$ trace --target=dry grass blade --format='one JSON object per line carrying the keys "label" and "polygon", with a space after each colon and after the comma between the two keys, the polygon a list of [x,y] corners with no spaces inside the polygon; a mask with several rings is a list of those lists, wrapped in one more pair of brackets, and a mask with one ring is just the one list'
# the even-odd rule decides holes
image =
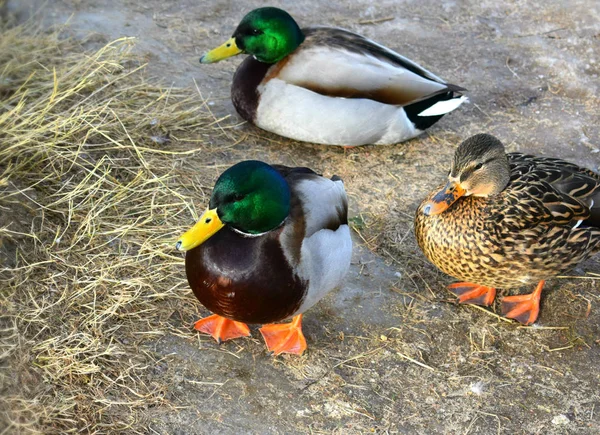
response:
{"label": "dry grass blade", "polygon": [[60,38],[58,33],[42,33],[26,27],[0,28],[0,240],[0,307],[2,315],[0,353],[2,360],[0,429],[13,433],[140,432],[144,427],[139,411],[164,401],[164,388],[144,378],[154,361],[146,352],[130,352],[171,328],[166,322],[170,301],[187,299],[187,293],[177,292],[184,284],[180,258],[173,255],[172,243],[194,213],[186,189],[190,183],[177,157],[211,150],[195,135],[193,150],[185,138],[188,132],[222,134],[202,102],[194,101],[186,91],[149,84],[144,80],[143,66],[129,53],[134,41],[128,38],[119,39],[92,53],[86,53],[71,40]]}

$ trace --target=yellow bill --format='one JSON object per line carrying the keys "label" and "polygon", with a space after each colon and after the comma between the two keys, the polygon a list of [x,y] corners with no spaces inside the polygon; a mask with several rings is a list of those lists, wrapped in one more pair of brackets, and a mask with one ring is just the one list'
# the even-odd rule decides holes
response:
{"label": "yellow bill", "polygon": [[222,45],[214,49],[203,55],[200,59],[200,63],[207,64],[216,62],[239,54],[243,51],[237,47],[235,40],[236,39],[232,37]]}
{"label": "yellow bill", "polygon": [[218,216],[216,208],[211,210],[206,210],[195,225],[189,230],[182,235],[176,244],[176,249],[183,251],[188,251],[202,244],[221,229],[224,225]]}

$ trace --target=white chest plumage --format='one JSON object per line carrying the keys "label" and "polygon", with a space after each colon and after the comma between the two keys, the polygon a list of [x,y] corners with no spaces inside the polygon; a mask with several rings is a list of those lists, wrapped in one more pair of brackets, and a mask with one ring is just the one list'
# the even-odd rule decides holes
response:
{"label": "white chest plumage", "polygon": [[422,132],[414,127],[407,117],[403,108],[367,99],[351,99],[325,96],[299,86],[287,83],[279,79],[272,79],[259,87],[260,98],[255,123],[258,127],[297,140],[332,145],[346,145],[351,146],[369,144],[388,144],[400,142],[416,136]]}
{"label": "white chest plumage", "polygon": [[[299,50],[277,64],[273,65],[257,88],[259,100],[254,123],[261,128],[296,140],[335,145],[393,144],[412,138],[423,132],[409,118],[404,106],[418,102],[448,91],[448,85],[436,76],[423,69],[418,74],[390,61],[367,54],[344,49],[318,45]],[[422,110],[425,116],[439,116],[455,109],[464,101],[464,97],[424,105]],[[403,62],[413,69],[419,66],[394,53]],[[362,38],[370,44],[382,50],[386,49],[373,42]]]}

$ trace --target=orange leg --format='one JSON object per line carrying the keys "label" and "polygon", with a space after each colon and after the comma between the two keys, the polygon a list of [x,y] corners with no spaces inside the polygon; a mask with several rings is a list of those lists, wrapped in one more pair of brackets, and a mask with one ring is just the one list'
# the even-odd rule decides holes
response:
{"label": "orange leg", "polygon": [[302,314],[294,317],[291,323],[281,324],[271,324],[263,326],[260,331],[264,338],[268,349],[276,355],[283,353],[289,353],[301,355],[307,347],[305,338],[302,332],[301,327]]}
{"label": "orange leg", "polygon": [[529,325],[535,322],[539,313],[539,303],[542,291],[545,281],[541,280],[538,284],[533,293],[522,295],[504,297],[502,301],[502,314],[506,317],[514,319],[526,325]]}
{"label": "orange leg", "polygon": [[458,297],[458,303],[469,303],[479,305],[488,306],[492,304],[496,295],[496,289],[494,288],[467,282],[460,282],[449,285],[448,289]]}
{"label": "orange leg", "polygon": [[199,320],[194,324],[194,328],[199,331],[211,335],[219,344],[223,341],[251,335],[249,328],[246,324],[228,319],[215,314]]}

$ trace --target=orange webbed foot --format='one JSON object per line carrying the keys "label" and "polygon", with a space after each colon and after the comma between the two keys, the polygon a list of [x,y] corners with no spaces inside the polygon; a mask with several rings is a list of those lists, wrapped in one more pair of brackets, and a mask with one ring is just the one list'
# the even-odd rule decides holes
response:
{"label": "orange webbed foot", "polygon": [[199,331],[211,335],[219,344],[222,342],[240,337],[251,336],[250,331],[248,326],[241,322],[234,321],[215,314],[199,320],[194,324],[194,328]]}
{"label": "orange webbed foot", "polygon": [[530,325],[536,321],[539,314],[539,304],[542,291],[545,281],[541,280],[533,293],[528,294],[504,297],[502,301],[502,313],[505,317],[514,319],[526,325]]}
{"label": "orange webbed foot", "polygon": [[488,306],[492,304],[496,295],[496,289],[494,288],[467,282],[460,282],[449,285],[448,289],[458,297],[458,303],[467,303],[479,305]]}
{"label": "orange webbed foot", "polygon": [[271,324],[263,326],[260,331],[264,338],[268,349],[276,355],[283,353],[288,353],[301,355],[307,347],[305,338],[302,332],[301,327],[302,314],[293,318],[292,323],[280,324]]}

